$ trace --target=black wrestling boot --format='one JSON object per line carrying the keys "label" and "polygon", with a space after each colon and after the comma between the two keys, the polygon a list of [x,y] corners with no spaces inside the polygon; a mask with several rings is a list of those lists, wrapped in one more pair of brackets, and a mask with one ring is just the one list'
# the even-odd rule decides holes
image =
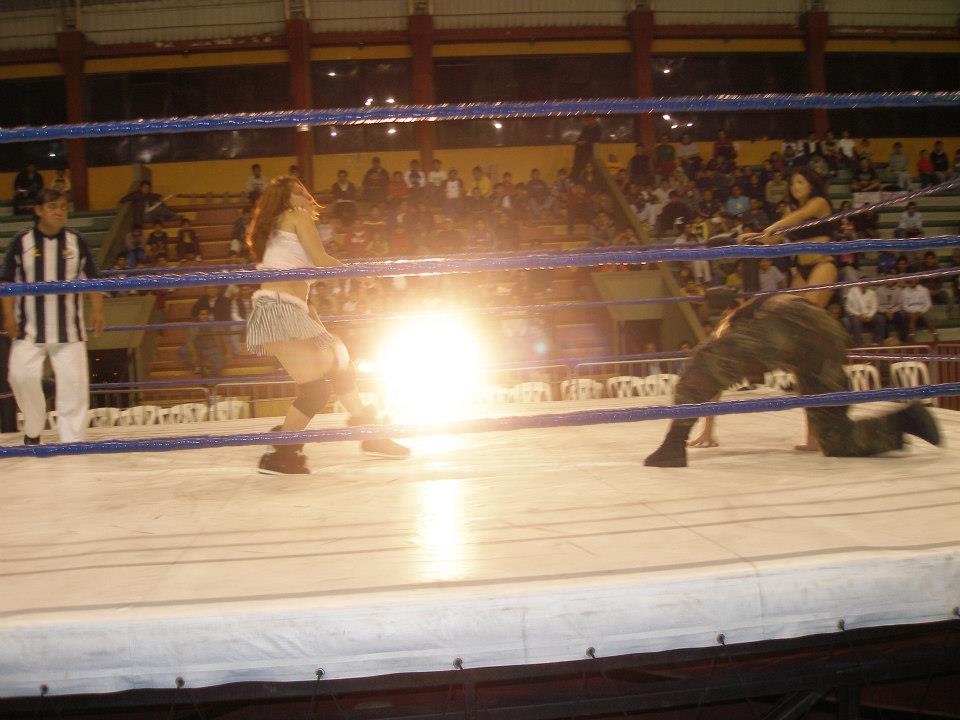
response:
{"label": "black wrestling boot", "polygon": [[666,437],[659,448],[645,459],[644,465],[655,467],[687,467],[686,441],[690,433],[690,427],[671,426]]}
{"label": "black wrestling boot", "polygon": [[903,433],[915,436],[935,446],[940,445],[941,438],[937,423],[932,414],[921,403],[912,403],[897,413]]}
{"label": "black wrestling boot", "polygon": [[23,446],[35,446],[40,445],[40,436],[35,437],[31,437],[27,435],[24,435],[23,442]]}
{"label": "black wrestling boot", "polygon": [[[388,438],[380,439],[365,439],[360,442],[361,450],[365,455],[384,458],[401,459],[409,457],[411,453],[410,449]],[[348,426],[354,426],[378,424],[378,414],[375,406],[367,405],[359,416],[351,416],[348,421]]]}
{"label": "black wrestling boot", "polygon": [[279,475],[283,474],[300,475],[309,475],[310,471],[306,464],[304,455],[298,451],[296,445],[286,445],[284,446],[275,446],[274,451],[269,451],[262,456],[259,463],[258,470],[261,474]]}
{"label": "black wrestling boot", "polygon": [[[289,447],[295,449],[295,452],[302,453],[304,446],[303,442],[298,444],[295,444],[283,446],[274,445],[273,447],[276,449],[283,447]],[[278,432],[282,430],[282,424],[271,428],[271,432]]]}

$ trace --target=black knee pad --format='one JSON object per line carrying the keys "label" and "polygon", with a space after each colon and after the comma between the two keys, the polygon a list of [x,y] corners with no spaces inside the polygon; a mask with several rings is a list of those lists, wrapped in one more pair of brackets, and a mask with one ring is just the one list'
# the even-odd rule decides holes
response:
{"label": "black knee pad", "polygon": [[348,363],[344,368],[336,368],[329,373],[328,377],[334,393],[338,395],[346,394],[356,389],[356,372],[352,363]]}
{"label": "black knee pad", "polygon": [[324,409],[330,396],[330,386],[326,379],[321,379],[297,385],[297,394],[292,404],[299,412],[308,417],[312,417]]}

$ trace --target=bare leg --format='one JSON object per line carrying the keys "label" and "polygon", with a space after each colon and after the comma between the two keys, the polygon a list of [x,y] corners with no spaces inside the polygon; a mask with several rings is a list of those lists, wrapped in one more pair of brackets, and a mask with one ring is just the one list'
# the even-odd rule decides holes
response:
{"label": "bare leg", "polygon": [[[717,447],[718,443],[715,432],[716,420],[715,416],[708,416],[704,418],[704,425],[699,436],[687,443],[687,447],[698,448],[706,448]],[[714,402],[720,400],[720,392],[710,400]]]}
{"label": "bare leg", "polygon": [[[332,351],[328,348],[320,348],[313,340],[297,340],[280,343],[266,344],[265,349],[276,357],[295,383],[301,385],[322,379],[332,367],[334,359]],[[291,405],[288,410],[281,428],[284,431],[297,431],[305,429],[311,419]]]}
{"label": "bare leg", "polygon": [[819,442],[812,430],[810,421],[806,411],[804,417],[804,424],[806,436],[806,441],[802,444],[795,445],[794,449],[798,451],[807,452],[821,452],[821,447]]}

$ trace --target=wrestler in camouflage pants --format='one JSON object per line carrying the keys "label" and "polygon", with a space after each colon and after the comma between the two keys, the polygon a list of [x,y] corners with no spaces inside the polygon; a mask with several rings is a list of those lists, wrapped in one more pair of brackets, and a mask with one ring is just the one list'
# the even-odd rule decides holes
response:
{"label": "wrestler in camouflage pants", "polygon": [[[848,336],[843,327],[824,310],[794,296],[782,295],[760,301],[752,301],[735,311],[718,329],[716,334],[696,349],[676,387],[675,404],[706,403],[723,390],[743,380],[777,369],[792,371],[797,377],[800,394],[819,394],[847,390],[846,378],[843,372]],[[902,448],[904,432],[918,435],[935,444],[940,441],[935,422],[922,406],[912,405],[906,409],[883,416],[854,421],[848,417],[848,406],[806,409],[810,426],[825,456],[866,456]],[[685,444],[696,418],[674,420],[663,446],[646,460],[648,465],[686,466]]]}

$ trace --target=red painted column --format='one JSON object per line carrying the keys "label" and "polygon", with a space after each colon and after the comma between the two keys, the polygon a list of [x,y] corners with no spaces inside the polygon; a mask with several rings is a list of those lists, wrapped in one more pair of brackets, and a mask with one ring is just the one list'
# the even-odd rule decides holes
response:
{"label": "red painted column", "polygon": [[[57,51],[65,81],[67,116],[67,123],[79,123],[84,121],[84,50],[85,40],[82,32],[76,30],[57,33]],[[72,189],[71,196],[75,210],[89,210],[88,176],[86,158],[86,141],[82,139],[72,139],[67,141],[69,172]]]}
{"label": "red painted column", "polygon": [[[804,18],[807,88],[810,93],[827,93],[825,62],[826,43],[829,28],[827,12],[820,10],[815,10],[805,13]],[[823,138],[829,128],[828,115],[826,109],[814,109],[812,113],[813,129],[819,138]]]}
{"label": "red painted column", "polygon": [[[418,104],[435,104],[435,95],[433,65],[433,40],[434,32],[432,16],[426,13],[417,13],[409,16],[409,30],[411,53],[413,103]],[[431,168],[436,143],[436,131],[434,122],[418,122],[416,126],[416,138],[422,167],[426,172]]]}
{"label": "red painted column", "polygon": [[[650,10],[635,9],[628,14],[628,25],[632,48],[634,88],[636,98],[649,98],[653,96],[652,48],[654,33],[654,13]],[[654,116],[650,114],[635,116],[635,130],[637,138],[649,149],[655,144]]]}
{"label": "red painted column", "polygon": [[[312,109],[312,83],[310,69],[310,58],[311,36],[309,21],[304,18],[288,19],[286,24],[289,65],[291,104],[292,109]],[[308,131],[294,130],[295,150],[302,181],[308,189],[313,190],[313,171],[314,135],[312,128]]]}

